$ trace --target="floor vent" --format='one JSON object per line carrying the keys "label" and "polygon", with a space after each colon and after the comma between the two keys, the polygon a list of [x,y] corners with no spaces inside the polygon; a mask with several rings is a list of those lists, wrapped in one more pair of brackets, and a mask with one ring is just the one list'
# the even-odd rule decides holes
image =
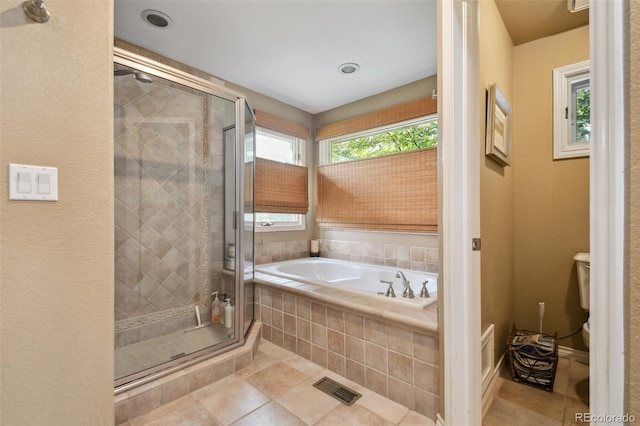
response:
{"label": "floor vent", "polygon": [[347,388],[332,380],[327,377],[324,377],[317,382],[313,384],[313,386],[338,400],[344,404],[349,406],[354,404],[362,395]]}

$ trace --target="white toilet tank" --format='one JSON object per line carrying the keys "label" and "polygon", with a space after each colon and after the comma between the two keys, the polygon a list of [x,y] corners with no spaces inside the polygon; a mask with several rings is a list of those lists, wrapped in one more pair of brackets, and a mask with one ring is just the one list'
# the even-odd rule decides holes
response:
{"label": "white toilet tank", "polygon": [[590,253],[578,253],[574,256],[574,260],[576,261],[580,298],[581,307],[587,311],[589,311],[589,300],[590,272]]}

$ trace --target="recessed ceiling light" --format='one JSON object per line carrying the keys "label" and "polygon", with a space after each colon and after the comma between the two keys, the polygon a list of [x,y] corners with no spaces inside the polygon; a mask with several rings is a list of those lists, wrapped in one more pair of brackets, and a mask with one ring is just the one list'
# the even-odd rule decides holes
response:
{"label": "recessed ceiling light", "polygon": [[339,72],[343,73],[344,74],[352,74],[359,70],[359,65],[355,63],[344,63],[338,67]]}
{"label": "recessed ceiling light", "polygon": [[144,10],[141,14],[142,19],[147,23],[155,27],[160,28],[168,28],[173,22],[171,18],[167,15],[161,12],[154,10]]}

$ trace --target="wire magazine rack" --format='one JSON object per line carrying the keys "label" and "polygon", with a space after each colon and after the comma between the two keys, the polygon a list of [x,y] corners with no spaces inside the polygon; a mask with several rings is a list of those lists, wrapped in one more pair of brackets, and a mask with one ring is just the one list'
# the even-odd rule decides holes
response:
{"label": "wire magazine rack", "polygon": [[552,393],[557,368],[558,358],[558,338],[557,333],[552,335],[525,330],[518,330],[514,324],[507,343],[511,373],[514,381],[532,386]]}

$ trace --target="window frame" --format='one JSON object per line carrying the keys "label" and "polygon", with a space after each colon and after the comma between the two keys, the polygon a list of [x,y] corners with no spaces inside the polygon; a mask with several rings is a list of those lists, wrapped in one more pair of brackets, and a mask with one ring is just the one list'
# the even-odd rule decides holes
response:
{"label": "window frame", "polygon": [[[413,119],[403,121],[388,125],[373,128],[362,131],[326,139],[319,141],[319,165],[323,165],[334,164],[332,160],[331,150],[333,142],[341,142],[349,140],[373,135],[403,128],[415,126],[432,122],[437,122],[437,113]],[[366,158],[351,161],[358,161]],[[376,158],[374,157],[365,157],[368,158]]]}
{"label": "window frame", "polygon": [[[306,166],[306,140],[274,130],[264,127],[256,125],[256,157],[257,157],[259,138],[262,134],[278,138],[292,141],[294,162],[289,164]],[[296,221],[278,222],[280,221],[268,222],[257,222],[257,214],[264,212],[254,212],[251,219],[254,223],[255,232],[273,232],[296,231],[306,230],[306,214],[294,214],[296,217]]]}
{"label": "window frame", "polygon": [[574,86],[584,85],[585,81],[590,85],[590,60],[580,62],[553,69],[553,160],[590,156],[590,141],[580,142],[575,141],[576,128],[575,123],[576,107]]}

